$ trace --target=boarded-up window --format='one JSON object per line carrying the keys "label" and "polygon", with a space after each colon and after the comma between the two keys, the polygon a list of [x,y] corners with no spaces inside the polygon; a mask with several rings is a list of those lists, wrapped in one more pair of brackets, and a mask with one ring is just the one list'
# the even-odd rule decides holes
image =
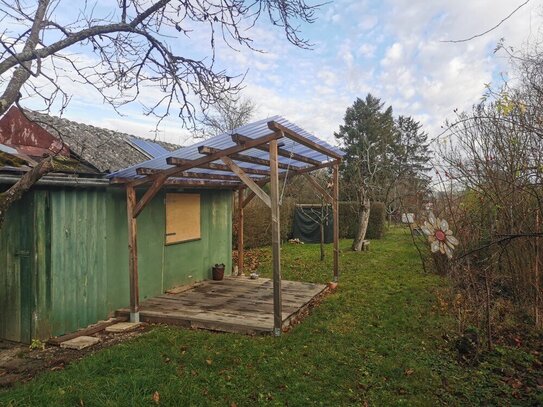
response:
{"label": "boarded-up window", "polygon": [[166,195],[166,244],[170,244],[200,239],[201,238],[200,227],[200,194],[192,194],[170,193]]}

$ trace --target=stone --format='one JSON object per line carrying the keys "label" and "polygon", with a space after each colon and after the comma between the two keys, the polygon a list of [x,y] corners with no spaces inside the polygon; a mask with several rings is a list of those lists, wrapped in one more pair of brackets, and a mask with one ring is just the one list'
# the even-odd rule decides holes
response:
{"label": "stone", "polygon": [[99,338],[88,336],[81,336],[74,338],[61,343],[59,347],[65,348],[79,350],[92,346],[100,342]]}
{"label": "stone", "polygon": [[105,331],[111,333],[118,333],[129,332],[134,330],[138,328],[141,324],[142,323],[136,322],[120,322],[122,323],[117,323],[109,326],[105,328]]}

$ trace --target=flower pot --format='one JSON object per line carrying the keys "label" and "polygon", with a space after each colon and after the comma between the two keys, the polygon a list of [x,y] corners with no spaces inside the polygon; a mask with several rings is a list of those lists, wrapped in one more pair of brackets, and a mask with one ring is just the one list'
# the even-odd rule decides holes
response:
{"label": "flower pot", "polygon": [[216,265],[212,267],[212,276],[213,280],[218,281],[223,280],[224,275],[225,265],[223,264],[216,264]]}

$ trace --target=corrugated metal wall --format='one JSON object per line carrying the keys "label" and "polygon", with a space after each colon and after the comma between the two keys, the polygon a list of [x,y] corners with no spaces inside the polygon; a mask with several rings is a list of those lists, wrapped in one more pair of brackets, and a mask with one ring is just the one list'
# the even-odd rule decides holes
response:
{"label": "corrugated metal wall", "polygon": [[[7,311],[0,314],[0,337],[28,342],[32,337],[44,338],[73,331],[107,317],[114,310],[129,304],[127,231],[125,194],[123,190],[107,189],[78,189],[36,189],[26,195],[24,201],[9,211],[8,221],[0,232],[0,308]],[[223,263],[231,269],[231,191],[202,191],[201,196],[201,220],[202,240],[164,246],[165,220],[164,194],[158,195],[138,217],[138,250],[141,299],[160,294],[172,286],[210,278],[212,264]],[[20,249],[21,244],[29,249],[27,254],[15,255]]]}
{"label": "corrugated metal wall", "polygon": [[[27,308],[31,288],[29,284],[30,271],[29,264],[32,256],[30,238],[27,232],[21,233],[22,229],[28,231],[31,227],[33,206],[32,197],[27,195],[7,211],[5,222],[0,234],[0,337],[11,340],[19,340],[28,341],[31,335],[30,316]],[[22,306],[25,302],[25,313]]]}

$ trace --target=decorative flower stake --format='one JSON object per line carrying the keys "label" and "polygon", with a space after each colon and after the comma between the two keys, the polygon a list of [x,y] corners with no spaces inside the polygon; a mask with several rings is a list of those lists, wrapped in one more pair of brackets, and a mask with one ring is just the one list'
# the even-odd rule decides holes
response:
{"label": "decorative flower stake", "polygon": [[430,213],[428,221],[424,221],[424,226],[420,229],[428,236],[428,240],[430,244],[432,253],[441,252],[439,253],[446,254],[449,259],[452,258],[455,247],[460,242],[453,236],[453,232],[449,228],[448,222],[443,219],[436,218],[433,213]]}

